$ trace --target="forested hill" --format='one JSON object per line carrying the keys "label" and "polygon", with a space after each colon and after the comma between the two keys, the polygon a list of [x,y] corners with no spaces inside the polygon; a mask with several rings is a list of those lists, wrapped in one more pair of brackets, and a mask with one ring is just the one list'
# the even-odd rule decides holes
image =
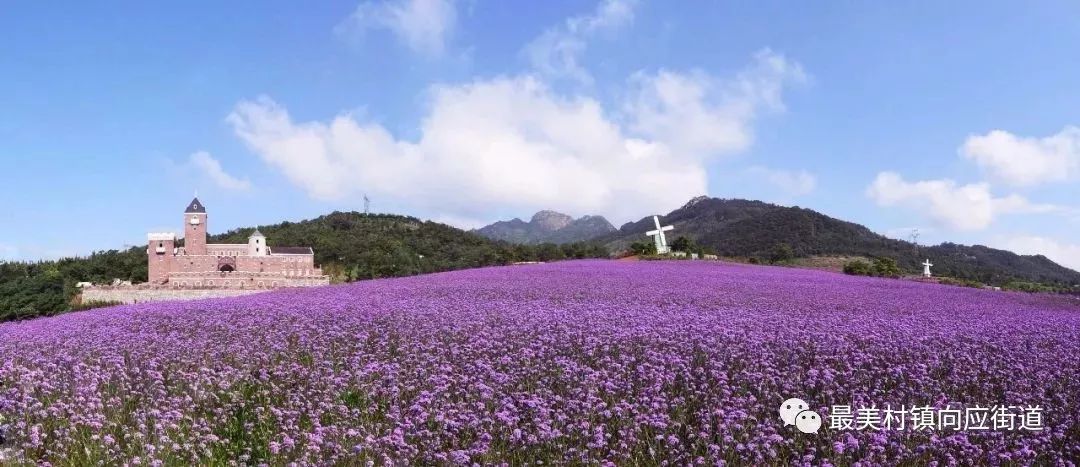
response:
{"label": "forested hill", "polygon": [[[446,225],[404,216],[347,212],[335,212],[315,219],[259,227],[270,246],[310,246],[314,248],[317,263],[337,281],[399,276],[525,261],[548,261],[568,258],[607,257],[607,251],[598,245],[572,244],[513,245],[493,240]],[[145,246],[122,251],[115,250],[98,252],[84,258],[70,258],[32,263],[16,262],[0,263],[0,321],[60,313],[70,309],[76,281],[107,283],[116,278],[138,282],[146,282],[147,270]],[[209,236],[210,243],[245,243],[253,228],[245,228]]]}
{"label": "forested hill", "polygon": [[[572,258],[608,256],[606,250],[594,245],[574,244],[557,246],[552,244],[529,246],[496,241],[440,223],[403,216],[382,214],[363,214],[355,212],[335,212],[315,219],[259,227],[269,246],[310,246],[314,248],[317,263],[329,274],[347,280],[399,276],[525,261],[545,261]],[[211,243],[246,243],[252,229],[246,228],[210,236]]]}
{"label": "forested hill", "polygon": [[[665,225],[675,225],[671,240],[683,235],[723,256],[768,258],[779,245],[789,245],[797,256],[828,255],[844,255],[895,258],[902,268],[910,272],[922,271],[919,264],[928,257],[934,265],[933,272],[937,275],[976,280],[984,283],[999,285],[1012,280],[1020,280],[1071,285],[1080,284],[1080,273],[1059,265],[1041,255],[1028,256],[982,246],[967,246],[948,243],[935,246],[920,246],[880,235],[861,225],[833,218],[812,210],[796,207],[785,207],[757,201],[698,197],[661,218]],[[655,227],[651,216],[623,225],[618,232],[593,239],[614,251],[626,249],[631,242],[649,240],[642,233]]]}

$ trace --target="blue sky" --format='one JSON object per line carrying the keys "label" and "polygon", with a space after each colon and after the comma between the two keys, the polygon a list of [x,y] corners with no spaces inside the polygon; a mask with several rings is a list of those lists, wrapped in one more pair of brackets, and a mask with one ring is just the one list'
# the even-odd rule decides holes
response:
{"label": "blue sky", "polygon": [[0,193],[7,202],[8,220],[0,230],[0,258],[27,259],[74,254],[144,242],[146,231],[180,230],[180,212],[196,190],[209,209],[211,231],[313,217],[334,210],[360,210],[367,193],[377,211],[402,213],[468,227],[550,208],[576,215],[603,214],[617,224],[678,207],[695,194],[756,199],[807,207],[901,238],[917,226],[924,244],[954,240],[1043,254],[1080,269],[1080,60],[1080,6],[1073,2],[667,2],[622,0],[518,3],[483,0],[396,0],[364,2],[189,2],[175,5],[117,2],[57,6],[39,2],[6,5],[0,11],[0,157],[7,169]]}

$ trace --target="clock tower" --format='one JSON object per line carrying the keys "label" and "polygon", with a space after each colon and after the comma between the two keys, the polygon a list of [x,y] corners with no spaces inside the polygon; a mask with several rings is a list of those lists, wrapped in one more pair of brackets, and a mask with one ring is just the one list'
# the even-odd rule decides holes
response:
{"label": "clock tower", "polygon": [[207,216],[205,208],[196,196],[191,202],[186,209],[184,213],[184,221],[185,233],[184,237],[185,249],[186,254],[191,255],[207,255],[207,235],[206,231],[207,227]]}

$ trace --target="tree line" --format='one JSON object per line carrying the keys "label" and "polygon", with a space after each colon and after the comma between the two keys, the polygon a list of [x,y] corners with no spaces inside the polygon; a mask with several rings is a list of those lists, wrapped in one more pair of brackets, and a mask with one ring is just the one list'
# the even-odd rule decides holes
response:
{"label": "tree line", "polygon": [[[272,250],[273,246],[311,246],[314,250],[317,264],[336,282],[403,276],[529,261],[554,261],[571,259],[608,257],[609,253],[603,246],[588,243],[517,245],[493,240],[446,225],[404,216],[350,212],[335,212],[315,219],[259,227]],[[51,315],[72,310],[77,282],[109,283],[116,279],[139,283],[147,281],[147,260],[145,246],[122,250],[99,251],[85,257],[33,262],[0,262],[0,322]],[[252,227],[209,236],[210,243],[246,243]]]}

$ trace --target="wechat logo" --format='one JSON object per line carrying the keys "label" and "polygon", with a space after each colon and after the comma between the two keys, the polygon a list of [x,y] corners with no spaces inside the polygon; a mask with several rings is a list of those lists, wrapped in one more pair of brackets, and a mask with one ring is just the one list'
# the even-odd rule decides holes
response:
{"label": "wechat logo", "polygon": [[779,409],[780,417],[784,422],[784,426],[793,425],[800,431],[807,434],[816,433],[820,428],[822,424],[822,419],[820,415],[809,409],[809,405],[801,399],[795,398],[790,398],[783,402]]}

